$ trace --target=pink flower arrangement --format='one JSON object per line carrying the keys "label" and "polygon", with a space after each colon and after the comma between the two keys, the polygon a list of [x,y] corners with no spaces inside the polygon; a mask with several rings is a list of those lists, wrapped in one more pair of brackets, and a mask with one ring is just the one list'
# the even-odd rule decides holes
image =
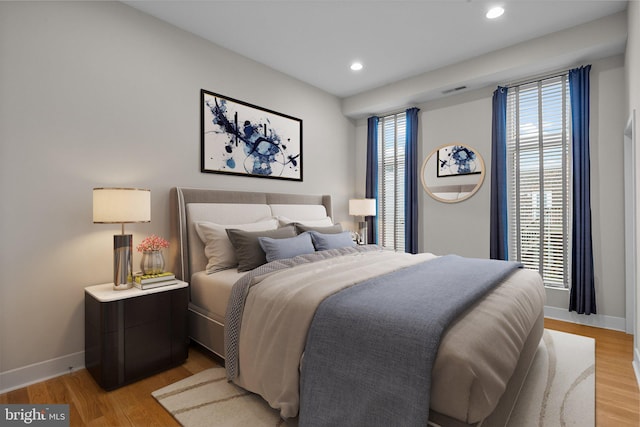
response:
{"label": "pink flower arrangement", "polygon": [[169,248],[169,242],[161,237],[155,235],[151,235],[142,240],[142,241],[137,247],[137,251],[141,252],[150,251],[155,251],[160,250],[164,248]]}

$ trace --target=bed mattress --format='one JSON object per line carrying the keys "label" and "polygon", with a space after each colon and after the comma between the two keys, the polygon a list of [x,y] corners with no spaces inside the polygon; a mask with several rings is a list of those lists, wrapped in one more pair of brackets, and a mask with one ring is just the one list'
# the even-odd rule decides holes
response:
{"label": "bed mattress", "polygon": [[233,284],[239,279],[247,273],[239,272],[236,268],[219,271],[212,274],[208,274],[204,271],[198,272],[192,275],[190,284],[191,300],[191,308],[223,325],[224,324],[226,309]]}

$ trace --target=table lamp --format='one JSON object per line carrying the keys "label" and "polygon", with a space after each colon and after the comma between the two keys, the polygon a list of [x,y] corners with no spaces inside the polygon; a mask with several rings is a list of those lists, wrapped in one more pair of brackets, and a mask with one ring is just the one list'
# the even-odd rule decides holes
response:
{"label": "table lamp", "polygon": [[132,235],[124,232],[124,223],[135,223],[150,222],[150,190],[133,188],[93,188],[93,223],[120,223],[122,226],[120,235],[114,235],[114,271],[113,286],[115,290],[122,290],[131,288],[133,283],[132,254]]}
{"label": "table lamp", "polygon": [[367,224],[364,218],[368,216],[376,216],[376,199],[349,199],[349,214],[353,216],[361,216],[363,220],[358,223],[359,227],[358,236],[358,244],[367,244]]}

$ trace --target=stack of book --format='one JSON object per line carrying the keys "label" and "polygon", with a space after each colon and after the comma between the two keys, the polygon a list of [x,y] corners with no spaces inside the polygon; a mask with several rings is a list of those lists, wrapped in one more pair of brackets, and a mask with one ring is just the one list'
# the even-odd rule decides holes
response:
{"label": "stack of book", "polygon": [[169,272],[165,272],[157,274],[136,274],[134,277],[134,286],[140,289],[149,289],[163,286],[172,285],[178,283],[176,279],[174,274]]}

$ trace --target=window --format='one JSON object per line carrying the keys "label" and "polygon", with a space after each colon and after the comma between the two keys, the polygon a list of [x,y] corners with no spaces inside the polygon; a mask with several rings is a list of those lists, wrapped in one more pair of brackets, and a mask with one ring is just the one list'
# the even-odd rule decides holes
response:
{"label": "window", "polygon": [[568,74],[558,76],[509,88],[507,99],[507,155],[509,230],[509,259],[521,261],[527,268],[536,269],[542,276],[546,286],[568,288],[570,278],[571,174],[571,125]]}
{"label": "window", "polygon": [[406,112],[381,117],[378,123],[378,232],[378,245],[400,251],[405,251],[405,225],[404,202],[405,174]]}

